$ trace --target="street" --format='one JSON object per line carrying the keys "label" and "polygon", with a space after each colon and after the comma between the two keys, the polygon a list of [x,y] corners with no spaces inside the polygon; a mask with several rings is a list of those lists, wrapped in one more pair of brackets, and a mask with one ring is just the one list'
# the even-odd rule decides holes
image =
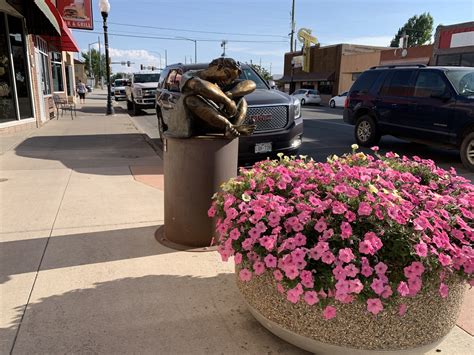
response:
{"label": "street", "polygon": [[[343,108],[331,108],[324,106],[307,105],[303,107],[304,129],[303,145],[300,150],[300,154],[309,156],[318,161],[325,161],[328,156],[334,154],[339,155],[351,151],[351,145],[355,143],[354,137],[354,127],[343,122],[342,118]],[[416,143],[409,142],[390,136],[384,136],[379,144],[381,153],[392,151],[402,155],[406,155],[410,157],[415,155],[427,159],[432,159],[441,167],[447,169],[454,167],[458,173],[474,182],[474,174],[465,169],[456,150],[442,149]],[[161,145],[158,134],[155,110],[146,110],[142,116],[131,117],[138,128],[150,138],[150,142],[154,144],[159,155],[161,155],[160,149]],[[119,110],[126,110],[126,101],[121,101],[115,103]],[[369,148],[360,150],[370,152]],[[129,111],[130,116],[134,115]]]}

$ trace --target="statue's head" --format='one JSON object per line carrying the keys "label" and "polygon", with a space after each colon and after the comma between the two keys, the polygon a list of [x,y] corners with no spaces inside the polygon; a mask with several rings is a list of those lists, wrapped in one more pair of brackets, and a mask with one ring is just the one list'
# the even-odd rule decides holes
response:
{"label": "statue's head", "polygon": [[222,57],[215,59],[211,62],[206,70],[207,77],[220,84],[226,85],[231,83],[238,78],[242,71],[240,63],[231,58],[225,58]]}

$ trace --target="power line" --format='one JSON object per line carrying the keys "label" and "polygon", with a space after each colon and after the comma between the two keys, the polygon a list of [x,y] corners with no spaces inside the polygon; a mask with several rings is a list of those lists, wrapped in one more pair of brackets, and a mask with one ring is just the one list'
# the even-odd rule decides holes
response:
{"label": "power line", "polygon": [[[204,33],[208,34],[231,35],[245,36],[256,37],[269,37],[284,38],[288,37],[280,35],[264,34],[238,33],[227,32],[207,31],[197,30],[193,30],[174,28],[161,27],[145,25],[139,25],[119,23],[112,22],[108,22],[108,24],[116,25],[120,26],[140,28],[148,28],[164,30],[177,31],[185,32]],[[96,23],[103,23],[100,21],[93,21]]]}
{"label": "power line", "polygon": [[[170,37],[154,36],[134,35],[128,34],[112,33],[108,32],[108,36],[126,37],[137,38],[150,39],[173,40],[184,41],[188,41],[193,40],[191,41],[206,42],[220,42],[223,40],[213,39],[206,39],[204,38],[200,39],[196,39],[177,37]],[[274,41],[252,40],[239,40],[235,39],[235,40],[231,39],[230,42],[247,43],[287,43],[287,40]],[[82,30],[79,29],[74,31],[85,33],[96,34],[103,34],[103,32],[96,31]]]}

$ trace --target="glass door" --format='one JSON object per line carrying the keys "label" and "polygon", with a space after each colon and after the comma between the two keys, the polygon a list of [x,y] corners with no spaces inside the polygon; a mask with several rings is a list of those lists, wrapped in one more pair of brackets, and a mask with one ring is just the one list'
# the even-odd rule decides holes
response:
{"label": "glass door", "polygon": [[6,21],[6,16],[4,13],[0,13],[0,123],[9,121],[13,121],[17,119],[14,97],[14,89],[12,83],[12,71],[10,59]]}

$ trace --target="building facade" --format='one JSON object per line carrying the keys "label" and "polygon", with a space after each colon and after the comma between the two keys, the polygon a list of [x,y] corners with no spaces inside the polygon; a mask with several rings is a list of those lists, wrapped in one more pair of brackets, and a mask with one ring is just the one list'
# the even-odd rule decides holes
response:
{"label": "building facade", "polygon": [[316,89],[320,92],[323,103],[327,103],[331,97],[348,90],[352,84],[363,71],[380,63],[380,52],[387,47],[380,47],[346,44],[338,44],[324,47],[314,46],[310,47],[310,72],[303,72],[300,64],[302,51],[286,53],[284,64],[284,75],[278,82],[279,88],[286,92],[291,93],[301,88]]}
{"label": "building facade", "polygon": [[448,66],[467,66],[474,67],[474,22],[466,22],[468,23],[463,23],[446,26],[438,26],[436,30],[435,37],[434,47],[432,56],[431,65]]}
{"label": "building facade", "polygon": [[75,96],[75,83],[72,52],[79,51],[70,31],[65,24],[56,8],[56,4],[49,0],[0,0],[0,133],[8,133],[40,126],[55,116],[55,109],[53,96],[57,95],[73,100]]}

